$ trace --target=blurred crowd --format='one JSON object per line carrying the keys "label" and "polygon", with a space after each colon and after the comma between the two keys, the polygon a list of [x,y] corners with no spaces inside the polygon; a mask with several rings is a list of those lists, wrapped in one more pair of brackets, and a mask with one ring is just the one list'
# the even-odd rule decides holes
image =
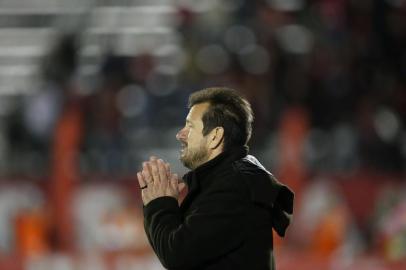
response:
{"label": "blurred crowd", "polygon": [[[47,170],[49,161],[44,158],[49,151],[56,124],[68,102],[76,102],[83,115],[81,151],[84,163],[103,171],[117,173],[124,171],[131,172],[138,146],[165,147],[176,144],[173,129],[183,125],[188,93],[206,86],[225,85],[237,88],[251,100],[256,114],[255,136],[251,144],[253,149],[262,149],[281,125],[282,115],[291,107],[301,107],[310,127],[305,140],[304,159],[310,169],[330,171],[351,170],[364,167],[392,172],[404,172],[406,161],[406,139],[405,126],[406,102],[405,79],[405,40],[406,30],[404,1],[358,1],[336,0],[312,1],[295,0],[283,1],[230,1],[177,2],[172,25],[162,37],[143,42],[121,42],[117,35],[89,39],[85,28],[89,23],[84,20],[76,31],[62,32],[41,61],[40,81],[35,93],[19,100],[18,106],[5,117],[3,156],[7,156],[4,172]],[[129,19],[125,11],[117,11],[111,27],[120,30],[121,22]],[[98,58],[83,57],[83,50],[98,44]],[[91,20],[109,19],[109,13],[98,12]],[[104,162],[96,158],[101,154],[112,157]],[[149,39],[140,35],[135,37],[142,41]],[[160,135],[172,137],[162,141]],[[148,137],[140,143],[139,137]]]}
{"label": "blurred crowd", "polygon": [[[38,75],[26,86],[28,90],[10,100],[0,111],[2,121],[0,129],[0,174],[5,179],[26,178],[43,182],[69,178],[86,183],[93,179],[114,182],[121,179],[132,179],[142,160],[152,153],[159,154],[171,162],[176,170],[184,171],[177,161],[179,145],[175,138],[176,131],[184,124],[188,94],[208,86],[224,85],[241,91],[251,102],[255,115],[254,135],[249,146],[280,179],[294,186],[298,195],[297,222],[288,241],[290,245],[313,250],[322,256],[334,255],[349,259],[352,255],[376,252],[391,260],[406,258],[406,4],[405,0],[224,0],[178,1],[82,1],[88,6],[76,14],[70,9],[62,16],[51,17],[49,11],[12,20],[0,20],[0,27],[50,26],[57,32],[37,62]],[[136,231],[141,229],[128,213],[130,204],[119,200],[123,195],[96,185],[93,196],[88,189],[75,195],[78,202],[89,200],[88,208],[77,206],[76,219],[81,225],[79,231],[82,248],[94,245],[110,250],[119,247],[137,246]],[[45,200],[34,192],[23,196],[26,201],[17,200],[21,209]],[[0,249],[10,249],[10,239],[0,238]],[[108,210],[101,216],[97,202],[105,200]],[[99,224],[88,219],[86,210],[97,213]],[[10,234],[6,224],[0,225],[0,236]],[[56,195],[66,186],[51,185]],[[10,201],[17,199],[19,191],[11,190]],[[62,199],[55,198],[56,210]]]}

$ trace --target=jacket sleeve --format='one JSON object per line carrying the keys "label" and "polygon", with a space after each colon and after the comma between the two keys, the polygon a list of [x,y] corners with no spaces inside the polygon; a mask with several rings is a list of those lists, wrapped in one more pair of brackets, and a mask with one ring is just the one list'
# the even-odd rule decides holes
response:
{"label": "jacket sleeve", "polygon": [[183,218],[177,202],[173,197],[161,197],[152,201],[144,207],[144,215],[145,229],[151,244],[154,250],[164,267],[171,269],[180,269],[197,267],[216,259],[242,244],[244,230],[242,221],[246,212],[245,205],[240,195],[234,191],[223,189],[219,189],[209,194]]}

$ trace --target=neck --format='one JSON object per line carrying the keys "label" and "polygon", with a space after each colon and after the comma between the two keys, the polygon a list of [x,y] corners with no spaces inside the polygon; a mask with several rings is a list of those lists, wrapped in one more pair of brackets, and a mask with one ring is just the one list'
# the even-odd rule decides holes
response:
{"label": "neck", "polygon": [[206,162],[211,160],[213,159],[219,155],[223,152],[223,147],[219,147],[211,151],[208,158]]}

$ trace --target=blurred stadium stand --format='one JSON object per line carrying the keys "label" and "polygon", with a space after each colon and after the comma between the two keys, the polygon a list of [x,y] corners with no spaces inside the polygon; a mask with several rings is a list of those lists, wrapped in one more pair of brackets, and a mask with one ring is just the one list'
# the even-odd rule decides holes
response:
{"label": "blurred stadium stand", "polygon": [[188,95],[193,91],[209,86],[224,85],[238,89],[251,101],[256,117],[251,149],[281,180],[294,188],[297,198],[294,221],[286,240],[276,240],[277,265],[279,270],[290,269],[406,269],[406,0],[357,1],[353,0],[199,0],[70,0],[2,0],[0,7],[0,270],[143,269],[163,269],[147,245],[142,226],[141,204],[135,176],[141,161],[153,154],[161,156],[170,162],[177,173],[186,172],[177,160],[179,145],[175,138],[176,131],[183,125]]}

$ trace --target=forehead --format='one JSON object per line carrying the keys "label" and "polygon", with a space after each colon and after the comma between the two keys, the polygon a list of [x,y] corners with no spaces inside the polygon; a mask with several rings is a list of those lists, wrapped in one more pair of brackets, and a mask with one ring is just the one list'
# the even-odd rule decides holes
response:
{"label": "forehead", "polygon": [[192,106],[186,119],[189,121],[201,121],[202,119],[203,114],[204,114],[209,106],[209,103],[206,102],[204,103],[197,104]]}

